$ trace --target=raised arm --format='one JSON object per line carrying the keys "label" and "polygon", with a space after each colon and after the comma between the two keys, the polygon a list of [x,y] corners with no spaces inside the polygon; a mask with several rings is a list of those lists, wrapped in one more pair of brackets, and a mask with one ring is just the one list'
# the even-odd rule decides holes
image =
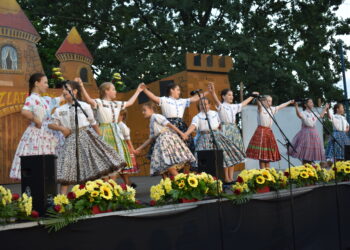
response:
{"label": "raised arm", "polygon": [[138,85],[138,87],[135,92],[133,96],[126,102],[125,103],[125,108],[126,108],[134,104],[137,98],[141,92],[145,89],[146,89],[146,85],[143,83],[142,83]]}
{"label": "raised arm", "polygon": [[296,112],[297,118],[298,116],[301,120],[302,118],[302,116],[300,110],[299,112],[298,103],[296,102],[294,102],[294,104]]}
{"label": "raised arm", "polygon": [[325,107],[322,111],[320,115],[321,118],[323,118],[325,114],[326,114],[329,109],[329,105],[328,102],[325,106]]}
{"label": "raised arm", "polygon": [[78,82],[81,88],[82,96],[86,101],[89,105],[90,104],[93,109],[95,109],[97,106],[97,104],[95,100],[90,97],[86,90],[84,86],[84,84],[81,79],[82,78],[77,77],[73,80],[77,82]]}
{"label": "raised arm", "polygon": [[215,86],[214,83],[210,82],[209,82],[208,86],[208,90],[209,92],[212,96],[214,100],[217,107],[219,107],[221,103],[217,95],[215,90]]}
{"label": "raised arm", "polygon": [[[241,103],[242,107],[243,107],[249,104],[254,98],[255,97],[251,96],[249,97],[242,102]],[[259,93],[260,92],[254,92],[251,94],[256,95],[257,95],[258,97]]]}
{"label": "raised arm", "polygon": [[[200,97],[197,95],[195,95],[190,98],[190,103],[196,102],[199,101]],[[208,95],[210,93],[207,91],[202,94],[199,95],[202,97],[204,97]]]}
{"label": "raised arm", "polygon": [[146,88],[142,91],[151,99],[151,100],[157,104],[161,103],[160,102],[160,97],[159,97],[154,94],[149,90]]}
{"label": "raised arm", "polygon": [[276,107],[277,110],[280,110],[286,107],[291,104],[294,104],[294,100],[290,100],[290,101],[284,103],[279,105],[279,106]]}

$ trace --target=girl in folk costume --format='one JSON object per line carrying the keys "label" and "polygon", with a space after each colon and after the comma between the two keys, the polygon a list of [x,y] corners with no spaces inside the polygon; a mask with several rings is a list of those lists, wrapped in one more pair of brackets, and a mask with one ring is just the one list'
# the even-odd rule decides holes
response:
{"label": "girl in folk costume", "polygon": [[[290,148],[288,154],[295,158],[299,159],[304,163],[310,163],[314,161],[325,161],[325,154],[320,137],[315,126],[316,126],[317,118],[310,110],[315,106],[311,98],[307,98],[303,104],[303,110],[304,111],[300,112],[297,103],[294,104],[297,116],[301,119],[302,123],[301,129],[295,136],[292,141],[292,144],[294,148]],[[320,115],[321,118],[323,118],[329,107],[328,103]]]}
{"label": "girl in folk costume", "polygon": [[[333,125],[333,136],[337,141],[338,143],[335,142],[333,138],[331,136],[329,139],[328,144],[326,150],[326,158],[332,160],[335,158],[337,160],[344,160],[344,146],[346,145],[350,145],[350,140],[348,136],[347,137],[347,133],[349,130],[349,124],[344,116],[344,108],[343,104],[339,103],[338,103],[333,106],[334,115],[329,112],[329,109],[328,111],[328,115]],[[341,146],[341,148],[338,144],[339,143]]]}
{"label": "girl in folk costume", "polygon": [[[278,111],[286,107],[290,104],[294,103],[294,100],[291,100],[278,106],[274,107],[272,105],[272,97],[268,95],[257,102],[258,106],[258,126],[254,134],[251,139],[246,152],[248,158],[259,160],[260,168],[269,168],[271,162],[279,161],[281,158],[277,144],[273,133],[271,129],[273,121],[270,115],[274,116]],[[263,105],[267,108],[267,112],[265,109],[262,105]]]}
{"label": "girl in folk costume", "polygon": [[[162,114],[166,117],[168,121],[174,125],[183,132],[187,131],[188,127],[183,120],[183,116],[185,111],[185,109],[189,107],[191,103],[197,102],[200,99],[197,95],[190,98],[180,98],[181,93],[180,86],[177,84],[173,83],[167,86],[167,96],[160,97],[156,96],[150,91],[146,88],[144,92],[150,99],[161,107]],[[189,137],[189,139],[186,143],[193,153],[195,149],[194,144],[192,137]],[[152,145],[149,154],[150,156],[152,152]],[[204,96],[209,93],[205,91]]]}
{"label": "girl in folk costume", "polygon": [[[79,82],[82,89],[83,98],[87,101],[96,112],[97,117],[96,117],[100,127],[102,138],[117,151],[127,164],[127,166],[122,170],[124,171],[119,173],[123,180],[125,184],[130,184],[128,176],[126,173],[129,171],[133,171],[134,167],[131,159],[129,150],[125,142],[120,136],[120,129],[118,125],[118,120],[120,111],[134,104],[138,96],[142,91],[145,86],[144,84],[140,84],[133,96],[126,102],[122,101],[113,101],[116,97],[117,92],[112,82],[105,82],[99,86],[100,98],[96,99],[92,99],[87,92],[84,87],[84,85],[80,78],[75,78]],[[110,175],[110,179],[115,179],[117,174],[116,172]]]}
{"label": "girl in folk costume", "polygon": [[[52,129],[60,131],[66,136],[63,150],[59,156],[57,166],[57,181],[62,184],[61,189],[61,193],[66,194],[69,184],[83,183],[89,180],[97,179],[104,175],[111,173],[122,168],[126,165],[124,161],[114,149],[99,137],[99,128],[94,118],[92,109],[87,103],[79,101],[79,103],[88,116],[87,118],[78,106],[78,113],[79,135],[78,141],[79,145],[79,177],[78,174],[75,150],[76,150],[75,119],[75,108],[73,105],[73,100],[67,89],[63,91],[67,104],[57,108],[52,116],[52,123],[48,125]],[[79,100],[81,100],[81,89],[79,83],[74,81],[69,81],[66,86],[74,95]]]}
{"label": "girl in folk costume", "polygon": [[46,93],[48,89],[48,81],[46,76],[41,73],[34,73],[29,80],[29,95],[26,99],[21,112],[22,115],[31,122],[30,124],[23,134],[16,151],[9,176],[14,179],[21,179],[21,165],[20,156],[41,155],[45,155],[56,154],[59,149],[59,133],[48,128],[48,124],[51,116],[51,112],[54,108],[59,106],[61,100],[63,100],[63,97],[52,98],[47,96],[42,97],[41,94]]}
{"label": "girl in folk costume", "polygon": [[[192,120],[192,122],[189,128],[185,134],[187,136],[196,130],[199,135],[196,145],[196,152],[206,150],[212,150],[216,149],[213,143],[205,113],[206,112],[208,116],[209,121],[214,133],[215,139],[218,145],[218,149],[223,151],[223,159],[224,165],[222,166],[226,169],[244,161],[245,157],[244,151],[242,151],[229,139],[222,134],[219,130],[220,125],[221,121],[220,120],[219,115],[216,111],[210,110],[210,105],[208,99],[204,97],[203,100],[204,104],[204,108],[198,102],[198,108],[200,112]],[[225,171],[225,181],[227,184],[233,182],[233,181],[228,174],[228,171]]]}
{"label": "girl in folk costume", "polygon": [[[189,163],[191,164],[197,161],[183,140],[189,139],[188,137],[174,125],[169,122],[163,115],[157,114],[155,112],[156,107],[154,103],[148,102],[143,105],[142,110],[144,117],[150,119],[150,137],[139,147],[135,150],[135,154],[140,154],[140,151],[153,141],[155,141],[154,147],[151,158],[150,171],[151,175],[163,175],[163,178],[168,173],[173,176],[177,175],[179,169],[183,168],[185,164]],[[178,136],[182,136],[182,139]]]}
{"label": "girl in folk costume", "polygon": [[[221,123],[221,131],[224,136],[230,140],[239,148],[241,152],[245,152],[242,137],[239,129],[236,124],[236,117],[237,113],[241,112],[243,107],[250,103],[254,98],[250,97],[245,100],[241,103],[237,104],[233,104],[233,91],[230,89],[225,89],[221,91],[222,103],[218,98],[215,91],[215,87],[213,83],[209,83],[209,90],[212,95],[216,105]],[[225,171],[228,172],[227,175],[230,182],[233,182],[234,167],[225,168]],[[253,92],[253,94],[259,95],[259,92]]]}
{"label": "girl in folk costume", "polygon": [[[127,169],[122,171],[121,173],[126,174],[130,174],[137,173],[138,169],[136,159],[134,153],[135,150],[132,143],[130,135],[130,129],[125,123],[127,115],[127,111],[123,109],[120,113],[118,120],[118,125],[120,129],[121,137],[127,145],[128,146],[128,150],[129,156],[131,159],[132,164],[132,168]],[[136,184],[132,183],[127,183],[127,185],[129,185],[136,188]]]}

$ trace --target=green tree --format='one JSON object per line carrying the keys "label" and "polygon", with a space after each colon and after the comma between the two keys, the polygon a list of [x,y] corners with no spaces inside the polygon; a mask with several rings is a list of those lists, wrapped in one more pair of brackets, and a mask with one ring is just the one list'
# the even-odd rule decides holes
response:
{"label": "green tree", "polygon": [[303,97],[322,98],[328,100],[341,99],[341,90],[334,85],[340,80],[340,65],[337,50],[336,34],[350,34],[349,26],[350,20],[341,20],[333,13],[343,1],[309,0],[302,1],[284,0],[191,0],[135,0],[131,1],[103,0],[56,1],[42,0],[19,0],[20,4],[42,37],[38,47],[46,72],[50,73],[51,67],[58,64],[54,54],[72,26],[76,26],[94,57],[94,69],[98,82],[109,80],[113,72],[121,72],[129,88],[133,88],[141,81],[150,82],[184,69],[184,53],[190,52],[229,55],[234,58],[234,69],[230,74],[231,87],[237,90],[240,82],[244,83],[246,93],[256,90],[273,95],[277,103],[295,97]]}

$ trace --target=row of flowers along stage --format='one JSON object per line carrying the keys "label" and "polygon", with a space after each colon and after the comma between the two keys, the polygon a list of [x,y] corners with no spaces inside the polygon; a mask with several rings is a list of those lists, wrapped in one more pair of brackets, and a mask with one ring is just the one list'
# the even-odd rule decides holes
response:
{"label": "row of flowers along stage", "polygon": [[329,170],[316,165],[309,165],[293,167],[284,171],[278,171],[274,169],[252,170],[243,170],[237,178],[237,182],[228,190],[223,190],[221,181],[205,173],[197,174],[180,174],[173,179],[165,179],[150,188],[151,204],[145,204],[135,199],[136,190],[128,186],[119,185],[113,181],[105,182],[101,180],[90,181],[82,185],[75,185],[67,195],[58,195],[54,197],[52,205],[44,216],[40,217],[38,213],[32,209],[32,200],[36,197],[29,197],[25,194],[12,194],[10,190],[0,186],[0,214],[1,222],[0,231],[1,249],[71,249],[76,248],[99,249],[230,249],[234,248],[253,249],[290,249],[294,246],[298,249],[347,249],[350,245],[349,233],[350,213],[350,162],[339,162]]}

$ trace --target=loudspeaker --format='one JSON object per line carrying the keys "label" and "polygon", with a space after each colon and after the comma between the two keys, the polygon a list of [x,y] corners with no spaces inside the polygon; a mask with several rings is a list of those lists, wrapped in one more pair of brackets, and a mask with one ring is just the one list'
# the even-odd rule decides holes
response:
{"label": "loudspeaker", "polygon": [[[201,151],[197,151],[198,165],[198,172],[205,172],[222,180],[224,180],[223,156],[223,151],[221,150],[216,151],[214,150],[205,150]],[[217,177],[215,163],[217,163],[218,167],[218,175]]]}
{"label": "loudspeaker", "polygon": [[345,145],[344,148],[344,160],[350,160],[350,145]]}
{"label": "loudspeaker", "polygon": [[57,194],[56,173],[56,161],[57,157],[54,155],[36,155],[34,156],[21,156],[21,185],[22,193],[26,192],[32,196],[33,205],[33,209],[39,212],[40,216],[44,216],[48,206],[48,199],[52,199]]}

